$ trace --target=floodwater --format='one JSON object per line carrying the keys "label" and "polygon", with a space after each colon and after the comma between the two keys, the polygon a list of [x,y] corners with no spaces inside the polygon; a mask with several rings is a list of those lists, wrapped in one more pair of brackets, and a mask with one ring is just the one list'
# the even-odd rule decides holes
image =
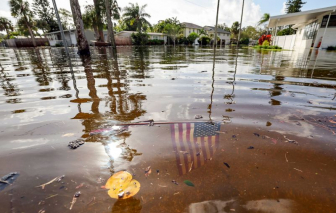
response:
{"label": "floodwater", "polygon": [[[92,48],[92,57],[81,58],[76,55],[76,49],[71,49],[71,61],[67,59],[63,48],[30,49],[0,49],[0,177],[12,172],[19,172],[13,179],[7,180],[12,184],[0,183],[0,212],[37,212],[41,213],[58,212],[128,212],[132,213],[181,212],[197,213],[230,212],[336,212],[336,53],[316,50],[299,52],[285,51],[259,51],[252,49],[232,49],[228,47],[216,50],[215,62],[211,48],[154,46],[156,47],[118,47],[116,56],[109,48]],[[127,171],[141,184],[140,191],[129,199],[116,199],[109,196],[108,189],[102,188],[111,175],[120,171]],[[68,142],[82,138],[86,143],[76,149],[69,149]],[[115,125],[124,127],[118,134],[110,129]],[[52,182],[53,178],[63,176],[62,180]],[[74,200],[74,194],[79,191],[81,195]],[[44,188],[36,187],[48,182]]]}

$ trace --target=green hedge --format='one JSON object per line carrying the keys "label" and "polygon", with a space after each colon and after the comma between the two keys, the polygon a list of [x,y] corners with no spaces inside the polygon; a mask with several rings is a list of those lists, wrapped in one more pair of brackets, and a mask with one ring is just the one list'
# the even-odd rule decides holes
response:
{"label": "green hedge", "polygon": [[328,45],[327,50],[336,50],[336,46],[329,46]]}
{"label": "green hedge", "polygon": [[283,49],[281,47],[277,46],[268,46],[256,45],[258,46],[254,46],[254,48],[259,49]]}
{"label": "green hedge", "polygon": [[149,39],[146,44],[149,45],[163,45],[164,44],[164,40],[154,39]]}

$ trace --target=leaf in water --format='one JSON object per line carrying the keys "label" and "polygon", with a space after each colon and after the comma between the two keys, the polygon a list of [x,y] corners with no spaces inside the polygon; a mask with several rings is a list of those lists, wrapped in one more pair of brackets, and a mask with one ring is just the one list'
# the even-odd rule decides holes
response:
{"label": "leaf in water", "polygon": [[184,183],[189,186],[194,187],[195,186],[191,181],[187,180],[185,180]]}
{"label": "leaf in water", "polygon": [[133,179],[131,174],[125,171],[121,171],[116,173],[108,179],[104,188],[109,189],[108,193],[111,198],[120,199],[126,199],[131,197],[138,193],[140,189],[140,184],[137,180]]}

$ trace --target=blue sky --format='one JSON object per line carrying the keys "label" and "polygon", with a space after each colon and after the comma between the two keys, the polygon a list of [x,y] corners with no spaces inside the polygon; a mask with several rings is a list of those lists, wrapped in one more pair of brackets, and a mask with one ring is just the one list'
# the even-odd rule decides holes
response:
{"label": "blue sky", "polygon": [[[202,26],[209,25],[214,26],[216,13],[217,0],[118,0],[119,5],[122,9],[130,3],[128,2],[137,3],[140,5],[148,4],[145,11],[151,15],[149,21],[154,24],[161,20],[172,17],[177,17],[182,22],[190,22]],[[286,0],[245,0],[245,5],[243,22],[243,26],[247,26],[250,25],[255,26],[260,19],[263,13],[270,13],[272,16],[281,14],[284,8],[283,7]],[[230,27],[234,21],[240,21],[242,0],[220,0],[219,24],[225,23]],[[307,2],[301,10],[308,10],[332,6],[336,6],[336,0],[304,0]],[[8,5],[8,0],[0,0],[0,16],[4,16],[10,18],[15,24],[15,19],[10,16],[10,9]],[[64,8],[70,10],[69,0],[55,0],[59,8]],[[78,0],[81,6],[84,6],[88,4],[93,4],[93,0]],[[32,4],[33,0],[27,0]],[[51,0],[47,0],[51,2],[50,3],[52,6]]]}

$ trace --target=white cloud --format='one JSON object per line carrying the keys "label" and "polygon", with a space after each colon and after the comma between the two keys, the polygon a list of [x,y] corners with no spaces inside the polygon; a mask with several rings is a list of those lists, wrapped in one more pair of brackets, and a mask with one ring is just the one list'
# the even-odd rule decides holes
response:
{"label": "white cloud", "polygon": [[286,2],[287,1],[283,2],[283,6],[281,10],[280,11],[281,14],[285,14],[286,12]]}

